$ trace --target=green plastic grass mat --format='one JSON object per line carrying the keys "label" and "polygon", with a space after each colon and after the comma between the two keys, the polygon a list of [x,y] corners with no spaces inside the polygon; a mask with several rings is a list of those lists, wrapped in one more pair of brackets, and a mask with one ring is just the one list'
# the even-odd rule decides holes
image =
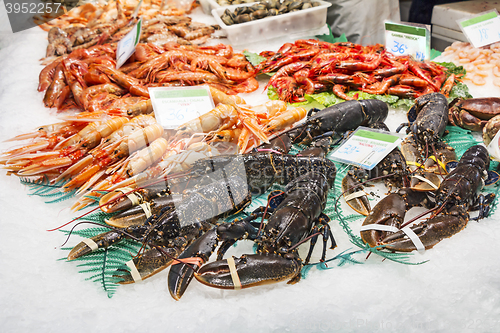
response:
{"label": "green plastic grass mat", "polygon": [[[326,207],[324,213],[330,217],[332,223],[338,223],[346,234],[352,244],[350,248],[345,244],[339,244],[339,248],[327,252],[327,261],[320,263],[313,263],[303,268],[301,275],[305,278],[310,269],[314,267],[318,269],[328,269],[349,264],[363,264],[366,255],[370,252],[386,259],[403,264],[412,265],[418,265],[424,263],[412,261],[413,253],[395,253],[381,249],[371,248],[363,243],[359,235],[353,232],[353,226],[360,225],[365,217],[349,209],[345,212],[339,204],[335,210],[335,202],[341,195],[341,182],[350,165],[336,163],[337,171],[334,188],[330,190]],[[86,279],[100,284],[110,298],[116,291],[118,279],[113,276],[117,268],[128,269],[124,264],[140,251],[141,244],[130,240],[126,240],[113,245],[106,250],[99,250],[89,255],[77,259],[79,272],[88,276]],[[457,157],[461,157],[468,148],[478,143],[469,131],[456,127],[447,127],[448,134],[444,136],[443,140],[456,149]],[[244,217],[260,206],[267,206],[267,195],[274,190],[284,190],[282,186],[274,185],[267,193],[253,198],[252,203],[242,213],[230,217],[219,223],[230,222],[236,218]],[[73,233],[71,237],[79,236],[88,238],[110,230],[106,228],[93,227]],[[89,221],[103,224],[104,219],[111,215],[99,212],[85,217],[80,221]],[[484,191],[498,194],[500,188],[497,184],[484,189]],[[296,154],[305,147],[294,146],[290,154]],[[491,206],[491,215],[496,209],[497,199]],[[491,169],[497,168],[498,163],[492,163]],[[68,252],[72,248],[64,248]]]}

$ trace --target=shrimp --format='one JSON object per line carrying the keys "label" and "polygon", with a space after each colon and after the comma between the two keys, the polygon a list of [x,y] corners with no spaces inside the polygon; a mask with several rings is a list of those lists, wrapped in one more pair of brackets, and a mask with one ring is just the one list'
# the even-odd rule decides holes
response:
{"label": "shrimp", "polygon": [[299,107],[294,109],[290,109],[281,113],[277,116],[271,119],[266,126],[266,132],[272,132],[281,130],[292,125],[296,122],[304,118],[307,114],[307,110],[301,107]]}
{"label": "shrimp", "polygon": [[95,147],[100,143],[102,139],[110,135],[129,121],[128,118],[122,117],[114,118],[96,127],[93,130],[88,128],[88,126],[78,133],[84,132],[84,134],[79,142],[58,151],[58,157],[53,158],[29,165],[18,172],[18,175],[27,176],[35,175],[52,170],[70,166],[85,156],[86,152]]}
{"label": "shrimp", "polygon": [[112,68],[102,65],[97,65],[96,68],[101,71],[109,77],[111,81],[115,82],[120,86],[127,89],[132,95],[140,96],[150,98],[148,89],[139,82],[139,80],[129,75],[124,74],[116,69]]}
{"label": "shrimp", "polygon": [[6,162],[15,157],[46,150],[52,149],[60,142],[74,135],[84,128],[85,123],[71,122],[63,122],[39,127],[36,131],[19,135],[6,141],[13,141],[20,140],[33,139],[36,141],[19,148],[13,149],[0,155],[0,162]]}
{"label": "shrimp", "polygon": [[214,109],[204,114],[197,118],[179,126],[177,130],[180,135],[199,133],[208,133],[212,131],[228,129],[235,125],[238,119],[238,112],[234,106],[223,104],[218,104]]}
{"label": "shrimp", "polygon": [[222,91],[211,86],[209,86],[210,93],[215,104],[216,105],[220,103],[234,106],[238,104],[246,104],[245,100],[242,98],[238,96],[234,95],[229,95],[223,92]]}
{"label": "shrimp", "polygon": [[115,142],[110,143],[95,152],[92,159],[83,163],[84,168],[82,169],[75,164],[76,170],[81,169],[77,176],[63,186],[62,190],[67,191],[71,190],[85,183],[84,187],[87,188],[94,184],[88,180],[100,171],[106,167],[115,163],[128,156],[133,152],[138,150],[146,146],[163,135],[163,126],[155,123],[143,128],[136,124],[130,127],[136,129],[126,136],[122,133],[117,134],[118,138],[115,138]]}

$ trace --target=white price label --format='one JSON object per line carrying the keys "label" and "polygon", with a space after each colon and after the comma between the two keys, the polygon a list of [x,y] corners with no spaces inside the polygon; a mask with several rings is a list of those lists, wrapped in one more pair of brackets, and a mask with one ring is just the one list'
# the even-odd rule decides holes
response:
{"label": "white price label", "polygon": [[120,68],[130,57],[135,51],[135,48],[139,42],[141,33],[142,23],[142,18],[141,18],[130,32],[128,33],[118,42],[116,56],[116,69]]}
{"label": "white price label", "polygon": [[334,151],[328,155],[328,158],[341,162],[354,165],[359,166],[365,169],[371,170],[400,143],[401,139],[400,135],[364,127],[360,127]]}
{"label": "white price label", "polygon": [[181,87],[177,88],[167,87],[160,87],[148,88],[156,119],[165,129],[173,129],[210,111],[214,108],[214,104],[210,94],[209,88],[205,86],[200,86],[196,87]]}
{"label": "white price label", "polygon": [[430,31],[428,27],[424,25],[392,23],[393,22],[385,22],[385,30],[386,50],[396,55],[411,55],[417,60],[422,61],[430,58]]}
{"label": "white price label", "polygon": [[457,22],[463,32],[472,45],[477,48],[500,41],[500,18],[496,9],[491,11],[482,13],[472,18],[463,20],[458,20]]}

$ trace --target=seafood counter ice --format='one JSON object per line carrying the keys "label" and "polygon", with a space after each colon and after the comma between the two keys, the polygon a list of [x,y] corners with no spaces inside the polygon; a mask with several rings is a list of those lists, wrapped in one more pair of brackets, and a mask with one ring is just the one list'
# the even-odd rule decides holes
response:
{"label": "seafood counter ice", "polygon": [[[174,301],[168,294],[165,271],[141,283],[120,287],[110,300],[98,284],[86,281],[77,264],[58,260],[68,254],[60,248],[67,239],[63,233],[45,231],[73,219],[76,215],[69,211],[67,202],[48,205],[39,197],[29,196],[28,189],[19,184],[17,177],[7,177],[3,172],[0,176],[0,265],[0,300],[3,306],[0,316],[1,332],[84,332],[193,331],[216,332],[329,332],[333,331],[348,332],[497,332],[500,327],[500,269],[498,263],[500,228],[499,213],[479,222],[471,221],[466,229],[423,254],[414,254],[410,260],[426,264],[409,266],[394,263],[372,255],[364,264],[336,266],[334,261],[328,270],[312,269],[304,280],[293,286],[283,283],[238,291],[223,291],[206,287],[194,281],[180,301]],[[42,68],[38,61],[45,52],[46,33],[36,28],[14,35],[2,26],[0,32],[0,142],[41,125],[57,122],[56,114],[43,107],[42,94],[37,92],[38,73]],[[339,247],[327,253],[329,258],[346,249],[353,248],[336,220],[331,225]],[[405,117],[403,112],[392,110],[387,124],[393,131]],[[231,250],[230,256],[250,252],[252,245],[243,241],[242,246]],[[249,102],[262,100],[261,89],[247,97]],[[81,239],[75,236],[65,246],[74,246]]]}

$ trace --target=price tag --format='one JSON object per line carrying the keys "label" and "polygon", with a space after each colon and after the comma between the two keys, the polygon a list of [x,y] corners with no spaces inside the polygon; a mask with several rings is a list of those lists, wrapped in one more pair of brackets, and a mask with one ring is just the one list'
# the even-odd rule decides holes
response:
{"label": "price tag", "polygon": [[132,30],[128,33],[118,42],[116,56],[116,69],[120,68],[128,59],[135,51],[135,46],[139,43],[141,32],[142,22],[142,18],[140,18],[137,23]]}
{"label": "price tag", "polygon": [[148,88],[156,119],[165,129],[173,129],[210,111],[215,107],[208,87],[204,86],[196,87],[181,87],[177,88],[167,87],[160,87]]}
{"label": "price tag", "polygon": [[360,127],[334,151],[328,155],[328,158],[337,161],[361,167],[365,169],[371,170],[400,143],[401,139],[400,135],[372,129],[364,127]]}
{"label": "price tag", "polygon": [[396,55],[411,55],[417,60],[422,61],[426,59],[430,59],[430,30],[428,26],[412,23],[404,24],[388,22],[385,22],[385,30],[386,50]]}
{"label": "price tag", "polygon": [[463,32],[471,44],[476,48],[491,44],[500,41],[500,21],[499,14],[495,8],[494,10],[482,13],[472,18],[463,20],[457,20],[457,22]]}

